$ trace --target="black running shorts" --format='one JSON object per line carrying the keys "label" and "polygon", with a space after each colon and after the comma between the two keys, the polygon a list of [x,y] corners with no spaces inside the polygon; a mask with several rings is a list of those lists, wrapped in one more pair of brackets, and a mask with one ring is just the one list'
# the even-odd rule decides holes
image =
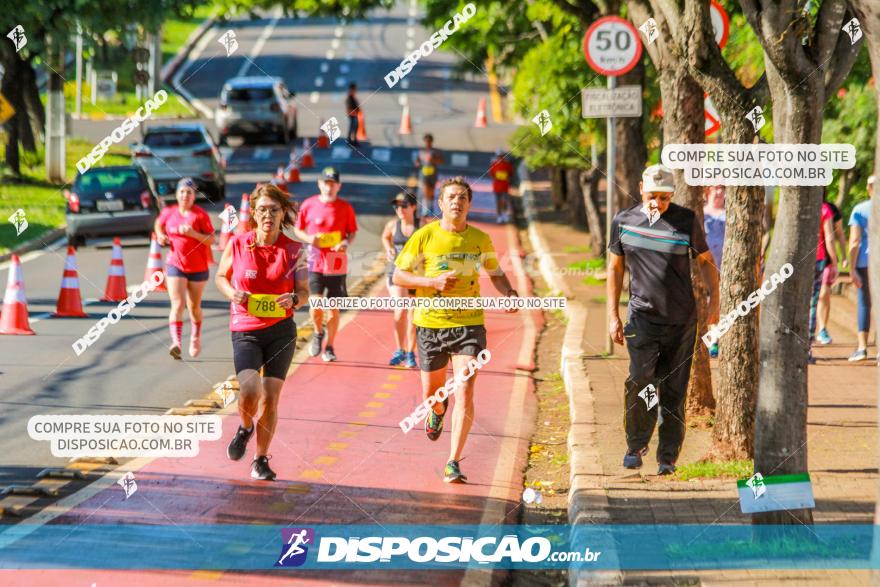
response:
{"label": "black running shorts", "polygon": [[312,272],[309,275],[309,290],[311,295],[325,295],[329,298],[348,297],[346,285],[346,275],[326,275],[322,273]]}
{"label": "black running shorts", "polygon": [[296,326],[292,318],[287,318],[271,326],[257,330],[231,333],[234,365],[237,374],[249,369],[258,370],[263,369],[263,377],[272,377],[285,380],[296,348]]}
{"label": "black running shorts", "polygon": [[448,328],[434,328],[416,327],[416,335],[420,369],[428,372],[446,368],[452,355],[465,355],[475,357],[486,348],[486,331],[484,326],[480,325]]}

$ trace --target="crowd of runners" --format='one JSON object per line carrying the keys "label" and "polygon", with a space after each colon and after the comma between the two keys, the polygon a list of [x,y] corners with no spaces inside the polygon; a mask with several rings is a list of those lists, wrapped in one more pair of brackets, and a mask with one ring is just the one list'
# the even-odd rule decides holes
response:
{"label": "crowd of runners", "polygon": [[[246,230],[230,238],[223,251],[214,280],[218,290],[230,301],[230,324],[234,366],[240,388],[238,408],[241,423],[227,447],[228,458],[237,462],[245,455],[250,438],[256,433],[256,447],[250,475],[255,479],[272,480],[276,475],[269,465],[270,447],[278,418],[277,403],[294,354],[297,332],[292,313],[313,298],[347,298],[348,250],[359,231],[354,207],[339,195],[343,186],[338,169],[325,167],[318,181],[319,193],[298,203],[276,184],[258,184],[248,198],[253,220]],[[479,275],[481,267],[502,296],[519,296],[500,267],[490,237],[467,221],[474,191],[462,176],[445,180],[437,190],[438,167],[444,159],[433,147],[433,138],[427,134],[414,162],[418,172],[419,196],[404,190],[389,201],[395,216],[385,224],[381,237],[388,265],[385,278],[391,297],[480,297]],[[209,276],[214,230],[209,214],[194,203],[197,192],[193,179],[183,178],[177,184],[177,204],[164,209],[154,225],[159,244],[170,247],[166,262],[171,309],[169,314],[170,354],[176,361],[181,359],[183,312],[186,307],[191,321],[189,353],[193,358],[200,353],[201,301]],[[487,347],[483,309],[418,308],[393,311],[395,350],[389,360],[390,367],[419,368],[423,401],[444,385],[448,368],[459,374]],[[466,482],[459,463],[474,416],[474,389],[477,378],[475,374],[455,383],[449,456],[444,473],[445,482]],[[339,329],[340,310],[308,306],[314,328],[307,352],[329,363],[338,360],[333,345]],[[508,222],[513,215],[507,194],[513,168],[499,150],[488,173],[493,179],[499,222]],[[434,405],[423,426],[432,442],[440,438],[449,404],[449,397]],[[350,109],[358,107],[351,88]],[[356,117],[352,115],[352,137],[356,134]],[[283,234],[287,228],[297,240]]]}

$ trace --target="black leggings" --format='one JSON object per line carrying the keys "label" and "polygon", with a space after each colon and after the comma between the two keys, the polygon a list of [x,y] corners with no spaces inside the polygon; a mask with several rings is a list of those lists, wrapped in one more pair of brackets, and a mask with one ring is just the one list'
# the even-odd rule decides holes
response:
{"label": "black leggings", "polygon": [[263,369],[263,377],[273,377],[283,380],[285,379],[295,351],[296,335],[296,327],[292,318],[286,318],[271,326],[257,330],[231,333],[234,365],[237,374],[248,369],[258,370]]}

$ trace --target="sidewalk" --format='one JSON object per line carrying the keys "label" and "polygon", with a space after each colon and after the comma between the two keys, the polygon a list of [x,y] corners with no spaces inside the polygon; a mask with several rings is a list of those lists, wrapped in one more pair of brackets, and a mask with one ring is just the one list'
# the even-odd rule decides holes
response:
{"label": "sidewalk", "polygon": [[[248,475],[254,444],[241,462],[229,462],[225,448],[238,424],[237,403],[223,410],[223,439],[204,443],[196,458],[152,459],[134,471],[139,490],[126,501],[113,473],[89,487],[91,494],[75,495],[27,522],[61,524],[161,524],[174,536],[176,526],[190,524],[271,524],[305,526],[321,524],[487,524],[516,523],[535,410],[532,379],[517,367],[528,367],[543,320],[538,312],[487,312],[488,347],[492,354],[489,364],[480,371],[476,396],[476,417],[461,464],[470,481],[465,485],[452,485],[441,482],[450,440],[448,428],[436,444],[426,439],[420,425],[404,436],[397,423],[421,401],[418,371],[387,367],[393,348],[391,312],[346,313],[335,346],[340,362],[331,365],[298,351],[284,386],[271,464],[279,476],[275,483],[252,481]],[[500,584],[505,574],[473,570],[456,572],[406,571],[310,573],[306,571],[271,572],[280,545],[280,541],[266,545],[229,544],[227,548],[251,550],[255,558],[266,559],[266,572],[244,574],[220,570],[192,571],[96,571],[92,570],[14,571],[3,577],[5,585],[125,584],[149,585],[194,583],[206,580],[228,584],[261,584],[281,582],[312,585],[338,583],[466,585]],[[519,259],[516,232],[512,226],[477,225],[491,236],[500,256],[510,252]],[[83,566],[112,556],[112,545],[97,541],[81,545]],[[532,289],[520,267],[510,278],[524,295]],[[387,295],[384,278],[371,290],[370,296]],[[497,295],[488,279],[482,276],[482,295]]]}
{"label": "sidewalk", "polygon": [[[583,361],[592,394],[595,428],[590,436],[599,461],[595,463],[608,504],[607,511],[581,508],[577,512],[583,523],[640,524],[748,524],[750,518],[741,512],[734,478],[676,481],[656,476],[656,432],[643,468],[635,472],[622,468],[622,458],[626,448],[622,421],[624,381],[628,371],[628,356],[624,347],[616,346],[613,358],[603,358],[606,337],[605,284],[589,285],[583,276],[560,271],[568,289],[587,309],[582,347],[585,355]],[[855,347],[855,310],[853,302],[844,296],[832,296],[830,330],[835,342],[814,351],[818,364],[810,367],[808,425],[809,469],[816,501],[815,523],[872,523],[877,479],[876,368],[871,360],[852,365],[846,359]],[[738,584],[818,581],[852,585],[869,583],[869,571],[711,571],[666,573],[623,572],[624,582],[701,581],[703,585],[730,581]],[[553,212],[548,192],[537,190],[535,199],[539,220],[536,224],[560,270],[589,257],[587,253],[569,253],[575,245],[586,245],[586,232],[572,228],[560,213]],[[706,454],[711,444],[711,431],[690,425],[678,465],[696,462]],[[713,364],[713,380],[717,384],[717,365]],[[877,351],[871,345],[869,357]]]}

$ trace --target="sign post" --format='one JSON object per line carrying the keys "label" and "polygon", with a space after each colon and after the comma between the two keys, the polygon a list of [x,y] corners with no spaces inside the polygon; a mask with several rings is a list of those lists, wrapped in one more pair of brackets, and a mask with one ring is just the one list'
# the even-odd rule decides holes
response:
{"label": "sign post", "polygon": [[[586,61],[595,72],[608,76],[608,92],[614,97],[617,87],[617,76],[625,74],[635,66],[641,57],[642,45],[637,31],[629,22],[617,16],[607,16],[596,21],[588,29],[585,35],[583,44]],[[613,106],[602,116],[607,116],[606,193],[606,248],[611,239],[611,227],[615,212],[616,134],[616,119],[617,115],[630,116],[641,116],[641,107],[636,114],[625,111],[617,113]],[[613,355],[613,343],[609,334],[606,340],[606,351],[608,355]],[[584,95],[584,117],[591,117],[587,107],[587,96]],[[608,254],[606,249],[606,270],[608,265]],[[639,103],[641,98],[639,91]]]}

